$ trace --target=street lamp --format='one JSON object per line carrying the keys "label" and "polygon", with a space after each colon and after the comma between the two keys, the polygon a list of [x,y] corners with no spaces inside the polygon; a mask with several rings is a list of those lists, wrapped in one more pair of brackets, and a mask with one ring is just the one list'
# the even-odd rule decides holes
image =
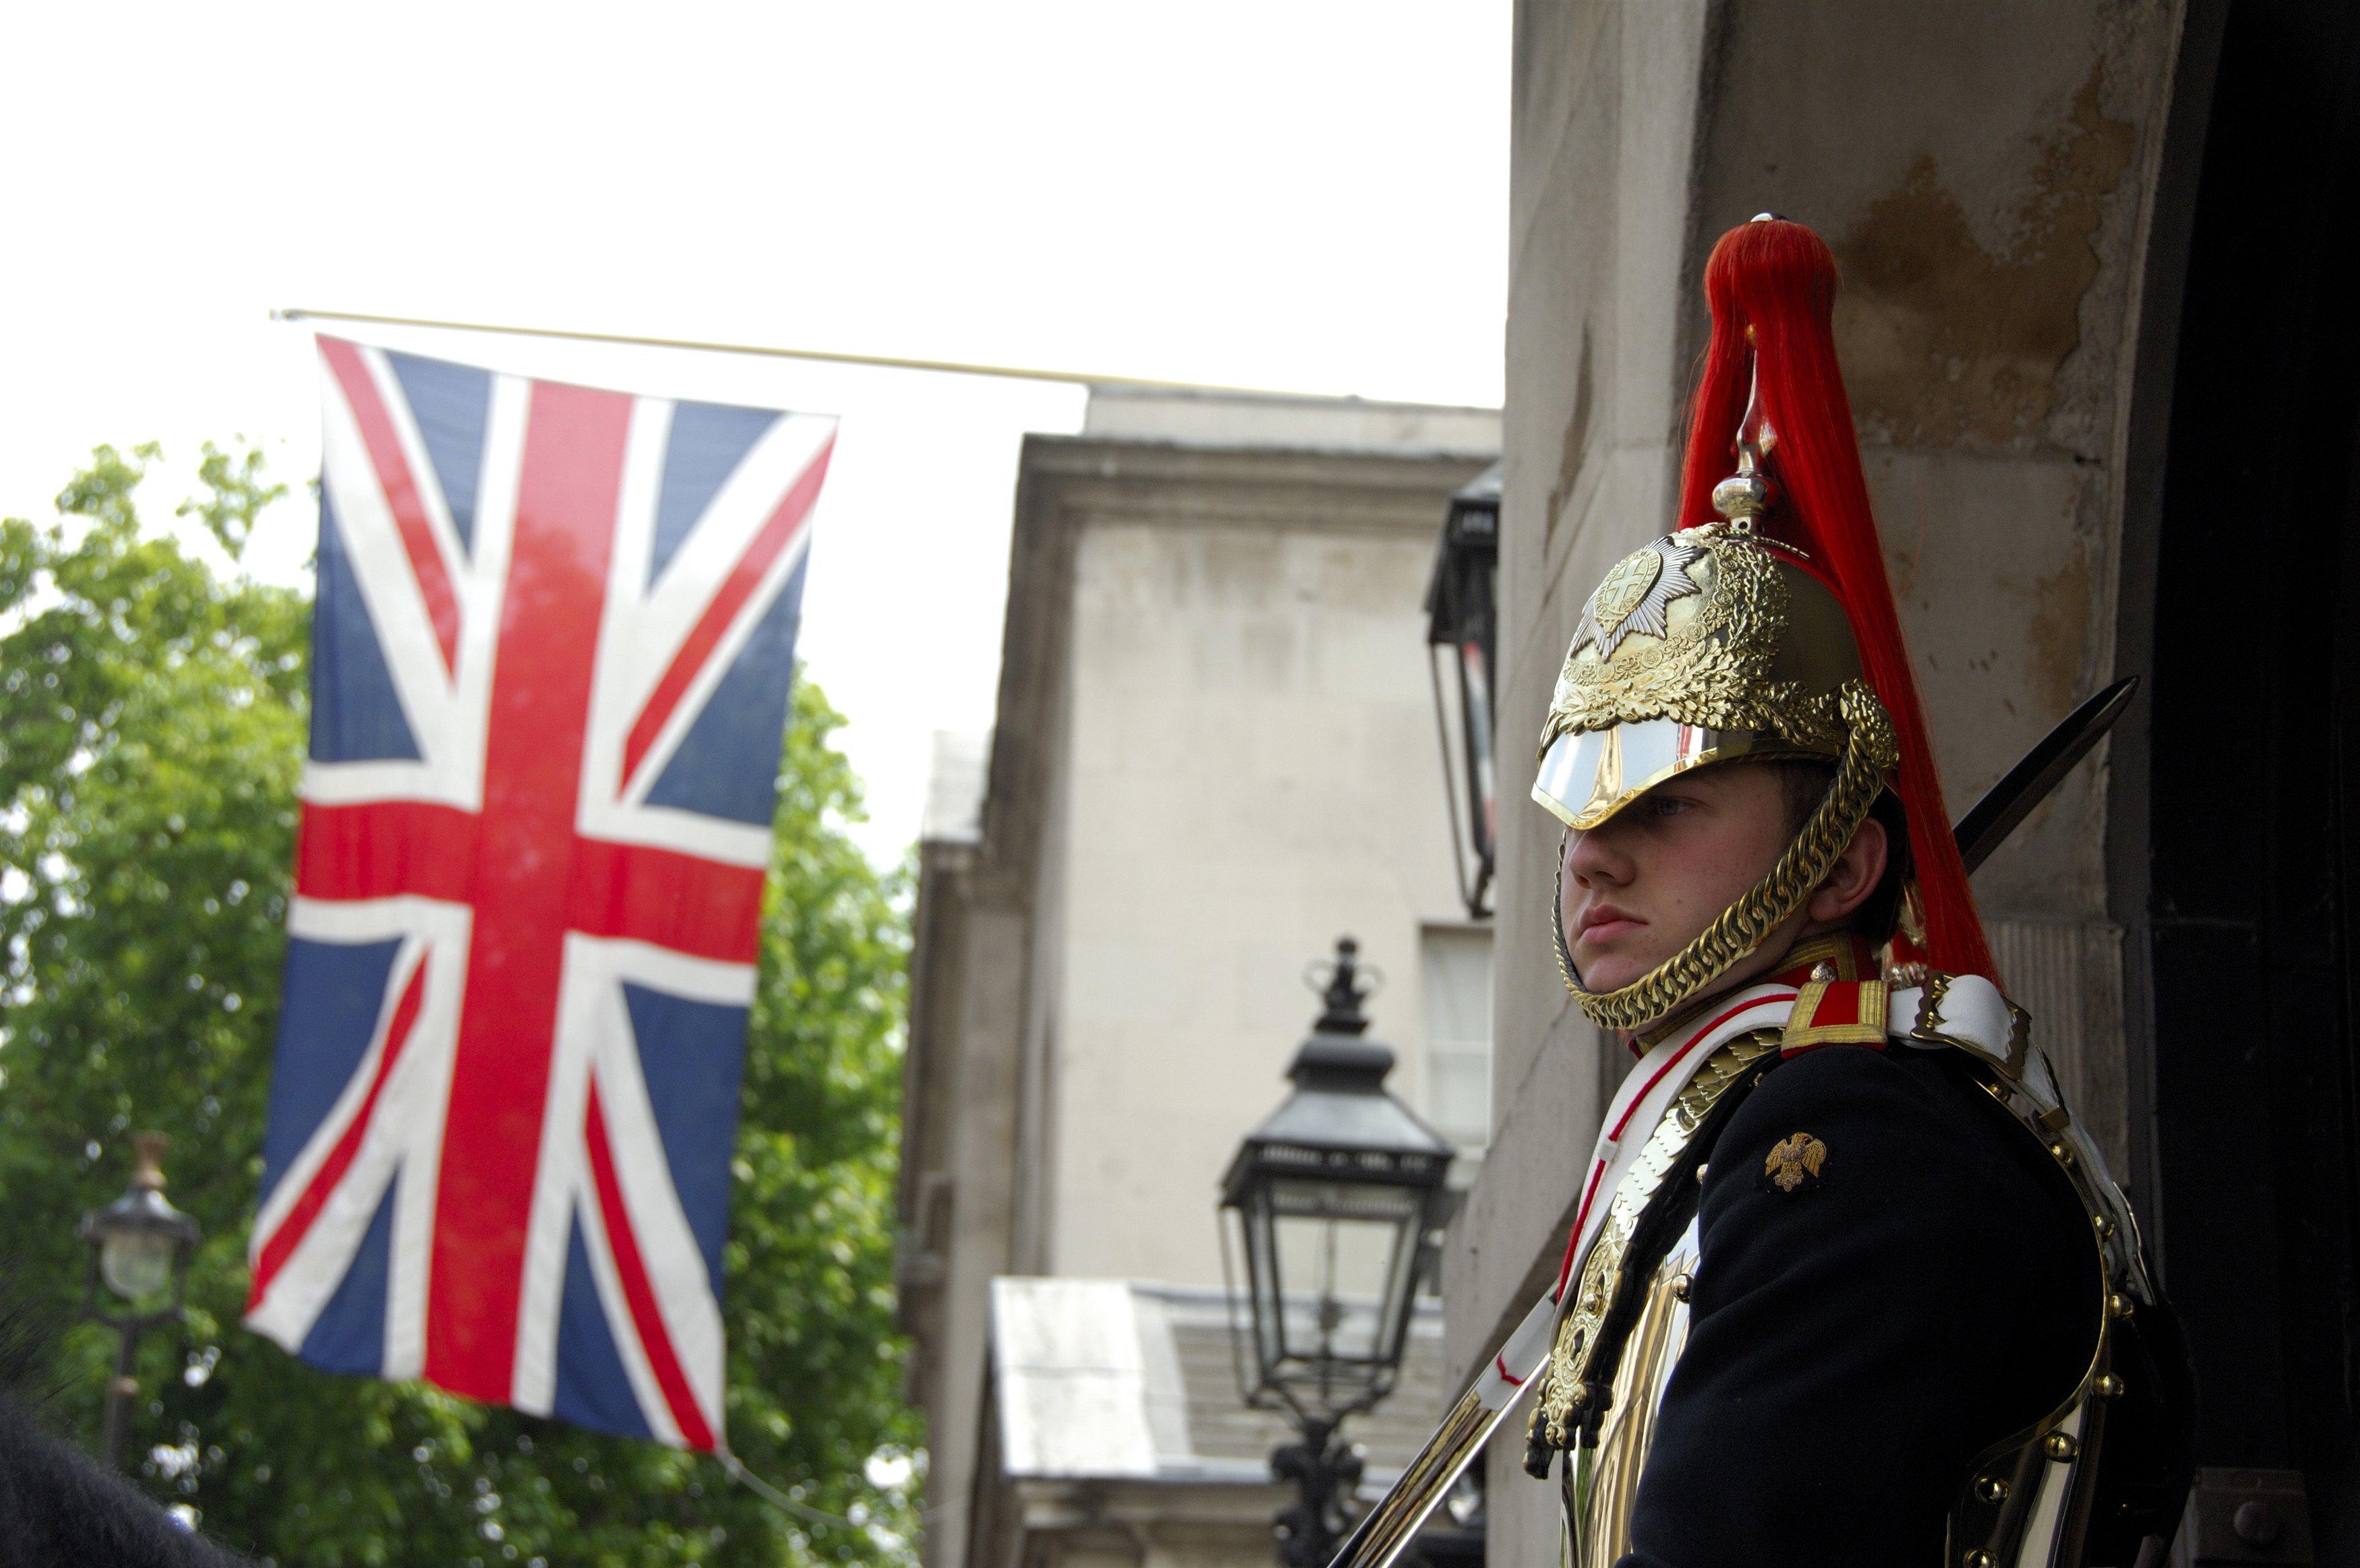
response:
{"label": "street lamp", "polygon": [[[78,1230],[89,1251],[82,1316],[115,1327],[119,1337],[116,1374],[108,1386],[104,1429],[104,1455],[112,1468],[122,1465],[131,1403],[139,1394],[135,1371],[137,1339],[148,1329],[181,1317],[188,1258],[201,1236],[196,1221],[164,1199],[160,1160],[169,1142],[164,1134],[149,1132],[136,1137],[137,1166],[124,1195],[104,1208],[84,1214]],[[98,1290],[101,1282],[134,1309],[119,1315],[103,1311]]]}
{"label": "street lamp", "polygon": [[[1496,785],[1493,741],[1498,532],[1502,484],[1501,464],[1494,465],[1450,496],[1427,593],[1429,660],[1441,746],[1453,851],[1461,896],[1472,919],[1490,916],[1489,892],[1496,863]],[[1450,680],[1444,676],[1445,648],[1456,669]]]}
{"label": "street lamp", "polygon": [[1280,1106],[1241,1143],[1223,1181],[1226,1244],[1233,1235],[1243,1250],[1252,1372],[1231,1281],[1232,1324],[1241,1393],[1250,1406],[1286,1410],[1302,1436],[1272,1454],[1273,1475],[1296,1483],[1301,1497],[1276,1519],[1282,1561],[1295,1568],[1325,1568],[1343,1527],[1341,1502],[1360,1475],[1359,1457],[1335,1436],[1341,1418],[1374,1407],[1393,1387],[1416,1292],[1435,1257],[1452,1147],[1382,1088],[1394,1059],[1390,1048],[1360,1038],[1366,1027],[1353,939],[1341,938],[1323,991],[1324,1009],[1287,1071],[1295,1086]]}

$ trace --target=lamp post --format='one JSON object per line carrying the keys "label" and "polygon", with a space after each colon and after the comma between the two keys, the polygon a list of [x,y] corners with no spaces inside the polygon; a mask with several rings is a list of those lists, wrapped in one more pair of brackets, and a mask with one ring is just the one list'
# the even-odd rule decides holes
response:
{"label": "lamp post", "polygon": [[1325,1568],[1344,1527],[1342,1503],[1360,1475],[1360,1459],[1336,1434],[1342,1418],[1374,1407],[1394,1386],[1416,1290],[1433,1265],[1452,1147],[1382,1088],[1394,1059],[1390,1048],[1366,1040],[1356,942],[1341,938],[1323,990],[1324,1009],[1290,1065],[1291,1094],[1241,1143],[1223,1180],[1222,1210],[1244,1256],[1248,1329],[1240,1325],[1232,1280],[1232,1323],[1241,1392],[1250,1407],[1284,1410],[1302,1436],[1273,1452],[1273,1475],[1296,1484],[1300,1497],[1275,1520],[1282,1562],[1293,1568]]}
{"label": "lamp post", "polygon": [[[1463,899],[1472,919],[1488,919],[1490,885],[1496,865],[1496,784],[1493,740],[1498,529],[1502,485],[1501,465],[1496,464],[1450,496],[1427,593],[1429,660],[1441,743],[1454,859]],[[1455,671],[1445,680],[1446,648]]]}
{"label": "lamp post", "polygon": [[[201,1234],[196,1221],[164,1199],[160,1160],[169,1140],[163,1134],[151,1132],[136,1137],[137,1165],[124,1195],[104,1208],[84,1214],[78,1231],[89,1249],[82,1316],[115,1327],[119,1336],[116,1373],[108,1385],[104,1426],[104,1453],[110,1468],[122,1466],[131,1403],[139,1394],[135,1372],[137,1340],[147,1330],[182,1316],[188,1258]],[[118,1315],[103,1311],[98,1290],[102,1282],[134,1310]]]}

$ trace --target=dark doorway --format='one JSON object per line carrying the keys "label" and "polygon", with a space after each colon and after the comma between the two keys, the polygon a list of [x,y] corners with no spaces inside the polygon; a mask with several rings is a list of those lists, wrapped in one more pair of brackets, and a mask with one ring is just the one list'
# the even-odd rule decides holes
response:
{"label": "dark doorway", "polygon": [[2117,887],[2127,931],[2135,1077],[2148,1111],[2135,1171],[2168,1288],[2185,1317],[2201,1384],[2198,1464],[2303,1473],[2319,1563],[2360,1564],[2360,1158],[2354,1046],[2360,882],[2360,6],[2350,0],[2196,0],[2182,60],[2150,275],[2150,312],[2179,310],[2147,336],[2172,370],[2167,390],[2147,376],[2148,452],[2160,446],[2160,486],[2127,507],[2125,658],[2149,675],[2146,756],[2129,743],[2116,781]]}

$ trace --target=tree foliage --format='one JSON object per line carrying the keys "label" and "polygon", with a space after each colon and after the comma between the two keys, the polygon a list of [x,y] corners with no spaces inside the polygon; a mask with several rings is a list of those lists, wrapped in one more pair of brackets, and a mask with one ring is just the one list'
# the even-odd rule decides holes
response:
{"label": "tree foliage", "polygon": [[[16,1293],[72,1314],[84,1272],[74,1221],[124,1190],[134,1130],[169,1133],[169,1195],[202,1223],[184,1330],[153,1333],[143,1345],[133,1436],[142,1484],[226,1544],[282,1563],[812,1564],[904,1559],[915,1528],[905,1495],[919,1433],[898,1392],[900,1346],[890,1325],[890,1214],[906,947],[905,878],[877,874],[842,831],[860,811],[859,783],[826,737],[842,721],[814,685],[799,681],[785,750],[738,1142],[726,1294],[730,1442],[753,1472],[788,1486],[803,1513],[790,1516],[729,1482],[713,1461],[467,1402],[429,1388],[323,1374],[241,1328],[307,722],[308,602],[301,593],[218,572],[137,518],[134,494],[156,450],[100,448],[57,499],[57,521],[0,528],[0,1247]],[[255,455],[207,446],[199,495],[181,507],[235,559],[260,511],[280,495]],[[49,1405],[58,1420],[94,1443],[115,1338],[85,1323],[58,1338]]]}

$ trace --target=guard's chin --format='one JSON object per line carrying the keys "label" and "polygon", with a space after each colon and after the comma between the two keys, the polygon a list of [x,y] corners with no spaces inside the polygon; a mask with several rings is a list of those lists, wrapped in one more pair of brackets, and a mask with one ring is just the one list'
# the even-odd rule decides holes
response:
{"label": "guard's chin", "polygon": [[1644,976],[1651,967],[1639,959],[1617,953],[1600,954],[1585,958],[1579,944],[1572,949],[1574,974],[1584,989],[1593,995],[1603,995],[1621,989]]}

